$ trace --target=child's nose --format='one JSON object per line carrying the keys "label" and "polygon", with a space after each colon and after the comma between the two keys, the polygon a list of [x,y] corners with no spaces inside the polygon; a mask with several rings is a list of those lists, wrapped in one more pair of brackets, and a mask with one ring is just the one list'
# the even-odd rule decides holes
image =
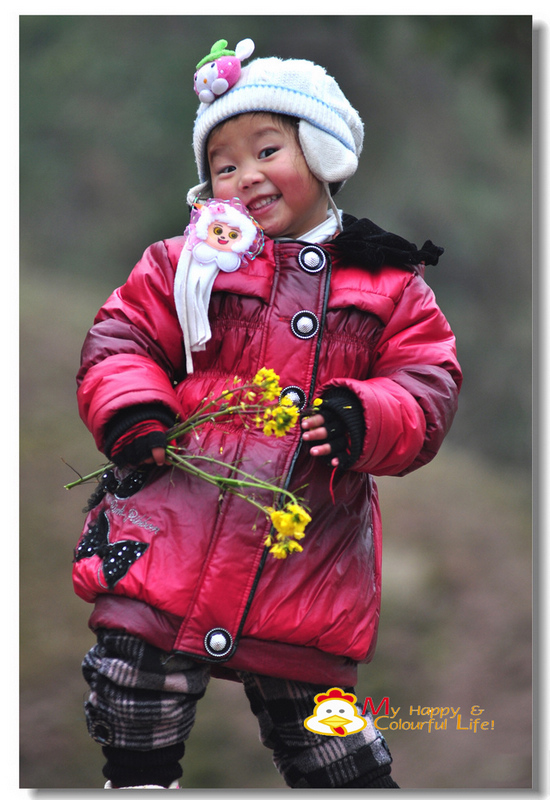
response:
{"label": "child's nose", "polygon": [[254,166],[251,165],[242,170],[239,183],[241,188],[245,189],[249,187],[262,181],[263,180],[263,176],[260,170]]}

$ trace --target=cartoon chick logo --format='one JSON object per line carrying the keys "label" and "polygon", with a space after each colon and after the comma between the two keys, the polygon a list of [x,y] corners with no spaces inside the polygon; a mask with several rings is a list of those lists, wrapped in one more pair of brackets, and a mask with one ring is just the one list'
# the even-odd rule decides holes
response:
{"label": "cartoon chick logo", "polygon": [[315,695],[316,704],[313,715],[308,717],[304,722],[305,728],[312,732],[330,736],[344,736],[361,731],[366,727],[367,723],[366,719],[360,716],[355,705],[357,699],[354,694],[346,693],[340,688],[331,688],[328,692]]}

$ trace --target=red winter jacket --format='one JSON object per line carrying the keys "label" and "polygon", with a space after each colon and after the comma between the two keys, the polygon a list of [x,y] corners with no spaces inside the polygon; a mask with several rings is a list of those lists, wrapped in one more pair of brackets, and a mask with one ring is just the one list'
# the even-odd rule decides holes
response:
{"label": "red winter jacket", "polygon": [[[105,426],[118,410],[141,403],[162,403],[184,419],[210,393],[218,394],[235,375],[249,379],[262,367],[274,369],[283,386],[306,403],[331,386],[345,386],[363,403],[366,432],[362,454],[352,469],[336,475],[330,492],[331,467],[308,455],[297,427],[283,438],[266,437],[260,429],[244,429],[237,421],[204,427],[198,440],[190,439],[188,448],[241,464],[244,470],[269,479],[283,475],[312,511],[301,552],[276,561],[262,545],[270,527],[249,503],[229,495],[219,498],[216,488],[170,468],[156,469],[144,487],[124,498],[109,493],[88,515],[81,542],[85,554],[73,565],[76,594],[95,605],[90,626],[122,628],[167,651],[179,651],[218,664],[217,675],[227,668],[327,684],[355,685],[357,663],[370,660],[374,651],[380,604],[381,530],[377,492],[371,475],[403,475],[433,459],[454,417],[461,378],[452,332],[418,270],[385,266],[371,270],[355,265],[334,246],[267,240],[262,255],[237,272],[217,274],[209,310],[212,338],[203,352],[193,354],[195,372],[186,377],[184,349],[173,297],[174,276],[183,241],[181,237],[153,244],[145,253],[124,286],[116,290],[99,313],[83,347],[78,394],[80,413],[102,450]],[[131,549],[128,571],[109,589],[102,568],[111,546],[122,541],[122,561]],[[305,338],[296,323],[305,311],[315,327]],[[108,548],[88,548],[88,539],[101,536]]]}

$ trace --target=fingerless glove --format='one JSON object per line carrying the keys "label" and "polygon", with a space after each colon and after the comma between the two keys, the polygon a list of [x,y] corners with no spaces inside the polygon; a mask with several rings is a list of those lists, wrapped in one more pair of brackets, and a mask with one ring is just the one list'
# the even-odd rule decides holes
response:
{"label": "fingerless glove", "polygon": [[326,439],[312,442],[311,446],[331,443],[331,454],[325,458],[330,462],[336,456],[339,461],[338,469],[344,470],[349,468],[355,464],[361,454],[366,430],[362,405],[354,393],[343,387],[331,387],[321,397],[321,404],[310,407],[304,412],[309,415],[316,413],[323,416],[327,433]]}
{"label": "fingerless glove", "polygon": [[151,450],[156,447],[166,447],[166,431],[175,423],[175,415],[166,407],[160,404],[143,404],[129,407],[118,412],[108,425],[105,432],[104,453],[118,466],[137,466],[151,455]]}

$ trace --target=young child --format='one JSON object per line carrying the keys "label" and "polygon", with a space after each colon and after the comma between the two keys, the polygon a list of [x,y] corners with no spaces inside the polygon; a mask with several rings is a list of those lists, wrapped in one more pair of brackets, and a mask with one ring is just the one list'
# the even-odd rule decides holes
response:
{"label": "young child", "polygon": [[[241,68],[239,80],[199,107],[194,130],[194,150],[201,183],[187,197],[199,210],[209,199],[242,205],[263,229],[263,249],[228,271],[217,268],[210,284],[200,289],[200,249],[187,250],[187,236],[164,240],[149,247],[123,286],[115,291],[100,311],[85,341],[78,381],[79,409],[100,450],[118,465],[100,485],[75,554],[74,583],[77,594],[95,606],[89,623],[99,639],[82,664],[91,691],[85,705],[90,735],[104,747],[106,788],[176,787],[197,704],[212,676],[240,681],[258,719],[261,736],[286,784],[293,788],[399,788],[390,775],[391,756],[370,715],[353,735],[317,733],[304,725],[316,705],[316,697],[335,687],[353,693],[358,665],[373,658],[380,604],[381,530],[375,475],[405,475],[434,458],[454,418],[461,380],[453,334],[423,278],[424,265],[435,264],[443,251],[427,241],[421,249],[365,220],[338,211],[332,197],[355,172],[363,141],[363,123],[332,77],[309,61],[260,58]],[[271,557],[264,543],[271,528],[248,503],[165,464],[166,432],[178,418],[185,421],[207,395],[221,393],[236,375],[250,380],[262,366],[275,371],[286,396],[302,411],[301,422],[284,437],[267,437],[257,428],[227,421],[204,426],[188,446],[271,481],[284,475],[284,485],[302,496],[312,516],[300,552],[282,560]],[[215,232],[209,218],[202,234],[219,233],[218,247],[227,248],[232,219],[229,215]],[[189,339],[200,303],[208,312],[201,340]]]}

